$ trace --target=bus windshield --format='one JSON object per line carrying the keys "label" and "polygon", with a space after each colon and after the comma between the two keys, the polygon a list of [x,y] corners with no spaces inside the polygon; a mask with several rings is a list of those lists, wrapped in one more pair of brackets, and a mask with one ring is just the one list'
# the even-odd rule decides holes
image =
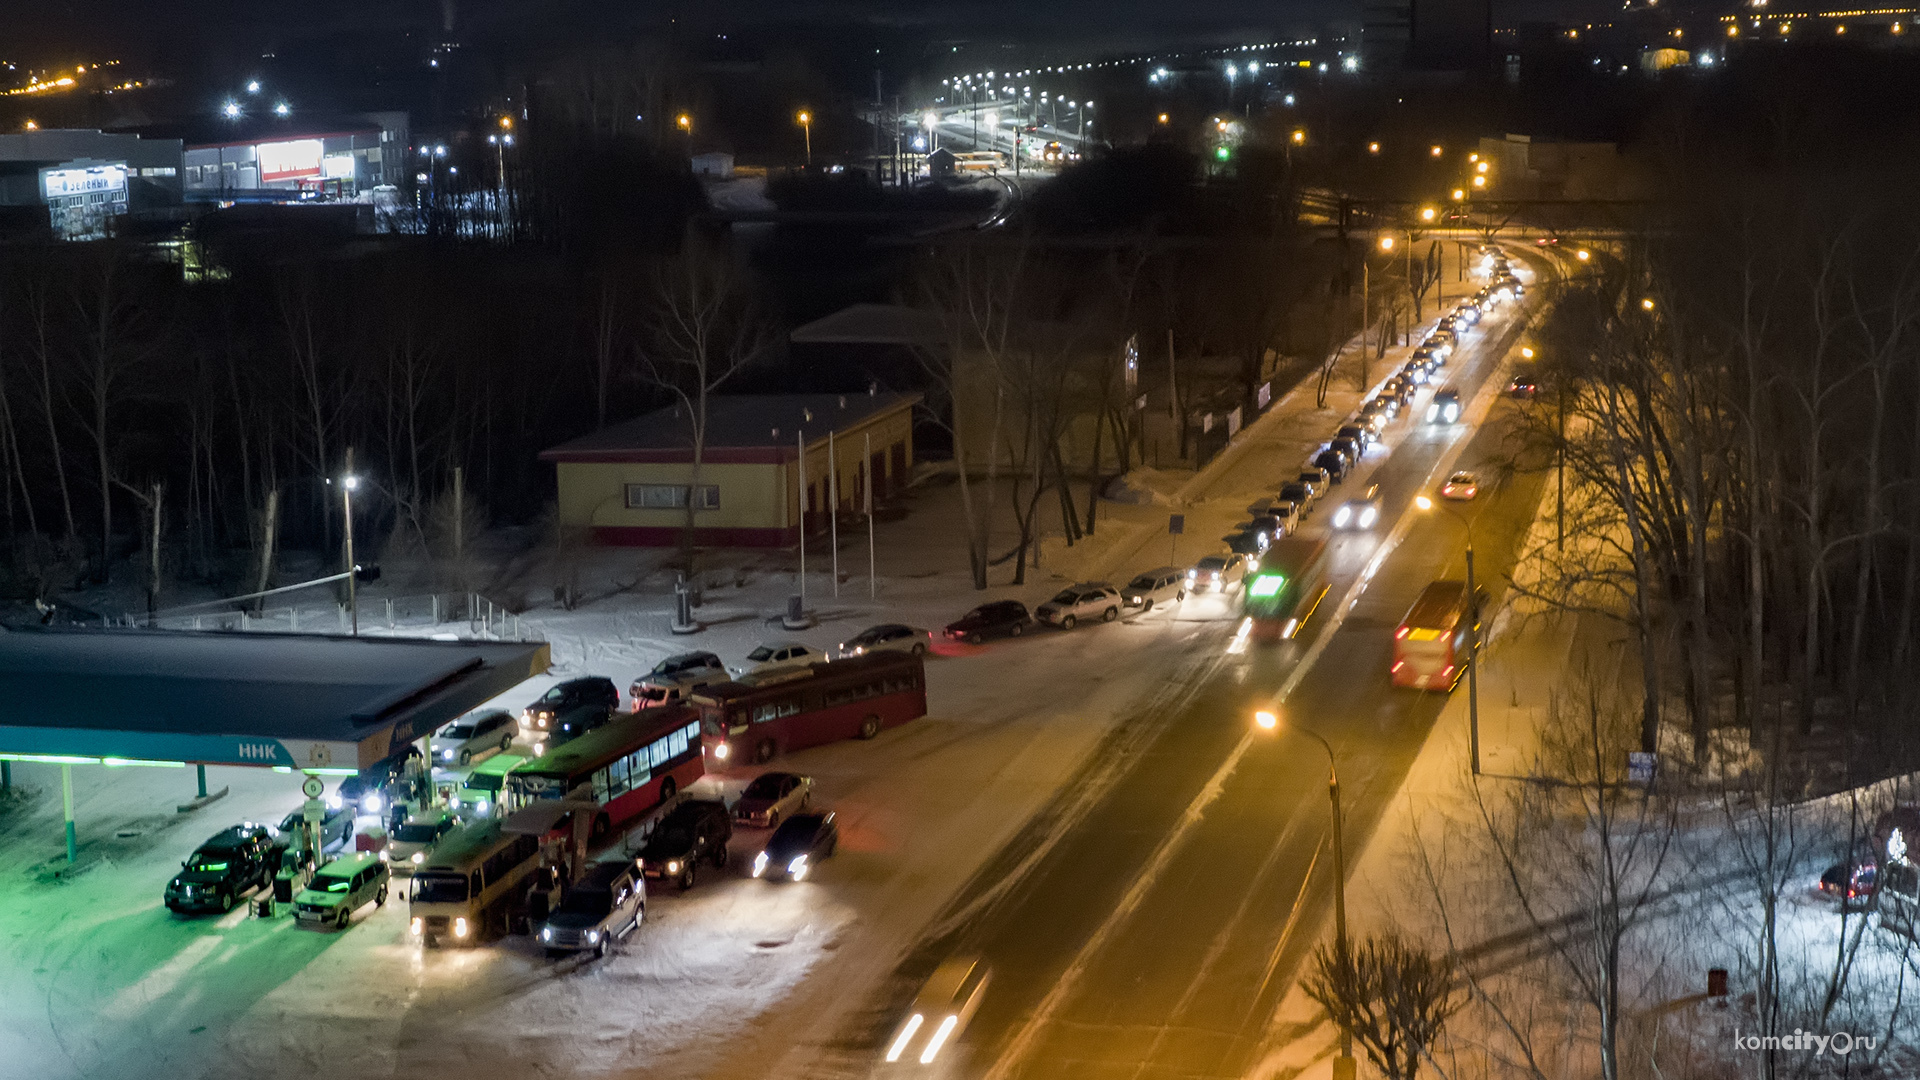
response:
{"label": "bus windshield", "polygon": [[465,875],[434,873],[415,874],[412,880],[410,901],[425,903],[465,903],[470,895],[468,881]]}

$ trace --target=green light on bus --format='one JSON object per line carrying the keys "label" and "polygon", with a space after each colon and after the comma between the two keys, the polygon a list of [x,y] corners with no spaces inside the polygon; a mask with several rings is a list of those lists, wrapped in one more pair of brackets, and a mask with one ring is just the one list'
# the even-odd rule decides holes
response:
{"label": "green light on bus", "polygon": [[1248,591],[1248,597],[1272,597],[1277,595],[1284,587],[1286,583],[1286,575],[1262,575],[1255,578]]}

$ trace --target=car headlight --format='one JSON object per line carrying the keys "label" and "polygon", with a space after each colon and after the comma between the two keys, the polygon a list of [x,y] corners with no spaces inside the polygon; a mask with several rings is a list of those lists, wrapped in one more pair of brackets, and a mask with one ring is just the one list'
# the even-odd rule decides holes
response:
{"label": "car headlight", "polygon": [[795,880],[803,879],[808,869],[808,857],[803,854],[790,861],[787,867],[788,874]]}
{"label": "car headlight", "polygon": [[412,934],[417,936],[423,933],[424,926],[422,917],[414,917],[410,920],[409,929]]}
{"label": "car headlight", "polygon": [[378,853],[378,857],[380,861],[385,862],[390,861],[391,855],[390,851],[386,850],[383,850]]}
{"label": "car headlight", "polygon": [[597,944],[601,936],[600,931],[595,930],[588,932],[587,939],[590,944]]}
{"label": "car headlight", "polygon": [[915,1012],[908,1020],[886,1054],[886,1061],[891,1063],[899,1060],[913,1036],[924,1023],[924,1015]]}
{"label": "car headlight", "polygon": [[1334,524],[1337,526],[1344,526],[1351,518],[1352,512],[1350,507],[1343,506],[1335,513]]}
{"label": "car headlight", "polygon": [[672,860],[667,863],[666,869],[668,874],[678,873],[681,868],[681,863],[677,860]]}
{"label": "car headlight", "polygon": [[752,876],[758,878],[762,875],[769,861],[767,854],[763,851],[757,855],[754,861],[752,871]]}
{"label": "car headlight", "polygon": [[451,749],[443,749],[440,754],[442,760],[452,760],[455,756],[455,752]]}
{"label": "car headlight", "polygon": [[1430,404],[1426,416],[1429,423],[1437,418],[1439,411],[1439,406]]}
{"label": "car headlight", "polygon": [[1364,528],[1371,527],[1377,519],[1378,512],[1375,508],[1369,507],[1362,513],[1360,525]]}
{"label": "car headlight", "polygon": [[552,930],[549,928],[543,928],[540,933],[540,940],[550,942],[552,939]]}
{"label": "car headlight", "polygon": [[425,856],[424,851],[420,852],[415,852],[410,858],[411,863],[418,865],[423,864]]}
{"label": "car headlight", "polygon": [[716,759],[723,760],[728,758],[730,751],[729,744],[723,742],[714,747],[713,752]]}
{"label": "car headlight", "polygon": [[474,806],[474,811],[477,816],[485,816],[490,813],[491,803],[487,801],[477,800]]}
{"label": "car headlight", "polygon": [[1197,578],[1197,571],[1193,570],[1189,570],[1187,574],[1188,580],[1193,580]]}
{"label": "car headlight", "polygon": [[453,930],[456,937],[461,938],[467,937],[469,933],[469,926],[468,922],[465,918],[461,917],[454,920]]}
{"label": "car headlight", "polygon": [[380,813],[383,805],[383,799],[377,794],[372,794],[365,797],[361,803],[361,809],[363,813],[374,814]]}

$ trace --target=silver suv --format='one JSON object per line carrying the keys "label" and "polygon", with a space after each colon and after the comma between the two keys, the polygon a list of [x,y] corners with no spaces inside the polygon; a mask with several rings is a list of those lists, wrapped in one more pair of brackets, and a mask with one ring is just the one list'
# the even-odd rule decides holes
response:
{"label": "silver suv", "polygon": [[564,899],[545,921],[536,937],[551,957],[567,952],[591,952],[597,957],[603,957],[611,945],[635,932],[644,919],[646,902],[644,880],[632,861],[591,863],[580,880],[566,890]]}
{"label": "silver suv", "polygon": [[1156,604],[1184,600],[1186,579],[1183,569],[1169,566],[1154,569],[1138,575],[1121,592],[1123,603],[1129,607],[1140,607],[1143,612],[1151,610]]}
{"label": "silver suv", "polygon": [[1111,621],[1118,617],[1123,603],[1120,593],[1110,584],[1103,582],[1086,582],[1070,586],[1039,607],[1034,614],[1038,621],[1071,630],[1081,620],[1090,618]]}

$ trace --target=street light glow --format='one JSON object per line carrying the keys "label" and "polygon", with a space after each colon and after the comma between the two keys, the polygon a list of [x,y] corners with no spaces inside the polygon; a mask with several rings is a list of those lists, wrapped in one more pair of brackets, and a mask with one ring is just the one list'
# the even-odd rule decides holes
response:
{"label": "street light glow", "polygon": [[1380,144],[1377,142],[1369,142],[1368,153],[1377,155],[1380,151]]}
{"label": "street light glow", "polygon": [[1415,504],[1418,509],[1425,511],[1432,509],[1434,504],[1428,496],[1424,495],[1418,495],[1415,500]]}
{"label": "street light glow", "polygon": [[1278,722],[1277,715],[1270,711],[1262,710],[1256,712],[1254,718],[1257,725],[1263,729],[1272,730],[1277,728]]}
{"label": "street light glow", "polygon": [[1379,241],[1380,248],[1384,251],[1391,251],[1395,243],[1395,238],[1391,236],[1382,236]]}
{"label": "street light glow", "polygon": [[1584,262],[1590,260],[1590,253],[1585,249],[1581,249],[1576,252],[1576,258],[1580,261]]}
{"label": "street light glow", "polygon": [[1454,201],[1462,201],[1465,196],[1465,191],[1462,189],[1454,189],[1451,196]]}
{"label": "street light glow", "polygon": [[1437,217],[1437,210],[1432,207],[1423,207],[1420,213],[1421,219],[1426,222],[1432,222]]}
{"label": "street light glow", "polygon": [[1430,147],[1430,155],[1436,158],[1442,156],[1444,151],[1441,145],[1436,144]]}
{"label": "street light glow", "polygon": [[676,118],[676,125],[680,128],[689,132],[691,128],[691,118],[689,114],[681,113]]}
{"label": "street light glow", "polygon": [[241,106],[235,101],[230,100],[224,104],[221,111],[224,116],[229,119],[238,119],[242,114]]}
{"label": "street light glow", "polygon": [[1291,139],[1295,145],[1300,145],[1304,143],[1306,136],[1304,129],[1297,129],[1292,132]]}
{"label": "street light glow", "polygon": [[1644,297],[1641,301],[1642,310],[1651,311],[1655,309],[1655,303],[1653,299]]}

